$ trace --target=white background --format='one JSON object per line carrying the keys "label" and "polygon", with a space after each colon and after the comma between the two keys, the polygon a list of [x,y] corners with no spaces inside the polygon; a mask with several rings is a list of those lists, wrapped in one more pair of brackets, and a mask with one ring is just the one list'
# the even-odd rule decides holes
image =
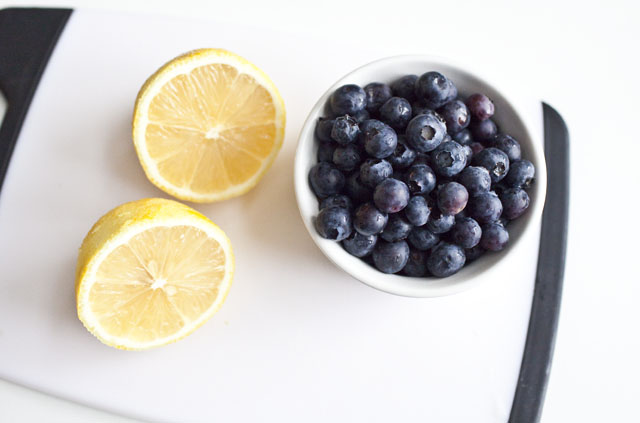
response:
{"label": "white background", "polygon": [[[320,1],[311,3],[276,1],[231,2],[98,0],[81,2],[42,2],[38,5],[102,8],[150,12],[277,28],[294,34],[299,33],[345,41],[345,49],[362,44],[392,48],[399,53],[424,53],[441,55],[473,64],[497,80],[525,89],[556,107],[566,119],[571,135],[572,165],[571,219],[564,296],[557,345],[542,422],[640,422],[640,410],[637,406],[640,347],[638,324],[640,317],[640,280],[635,250],[640,242],[640,223],[636,223],[639,188],[638,159],[640,155],[639,115],[640,69],[637,43],[640,38],[640,9],[636,2],[609,1],[603,2],[573,1],[497,2],[437,1],[373,2]],[[0,382],[0,421],[125,421]],[[294,67],[296,59],[273,46],[273,53]],[[12,4],[0,2],[0,6],[34,4],[15,0]]]}

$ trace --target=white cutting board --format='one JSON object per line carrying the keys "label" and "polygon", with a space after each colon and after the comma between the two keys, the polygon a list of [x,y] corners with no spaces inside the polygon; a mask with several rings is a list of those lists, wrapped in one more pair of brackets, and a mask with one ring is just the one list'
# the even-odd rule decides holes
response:
{"label": "white cutting board", "polygon": [[[372,422],[506,422],[515,390],[530,311],[539,234],[532,230],[508,255],[512,273],[456,296],[432,299],[403,298],[379,292],[360,283],[333,266],[312,243],[299,216],[293,192],[293,158],[297,135],[308,111],[328,86],[351,69],[395,51],[374,51],[257,28],[241,28],[218,23],[103,13],[76,10],[66,27],[43,76],[19,138],[0,197],[0,377],[68,399],[129,416],[156,421],[287,422],[365,421]],[[257,188],[245,196],[218,204],[194,206],[221,226],[232,239],[238,264],[234,285],[222,310],[194,334],[175,344],[145,352],[125,352],[106,347],[89,334],[75,316],[74,271],[78,245],[95,220],[118,204],[145,197],[166,196],[146,181],[129,137],[133,99],[144,80],[164,62],[184,51],[204,47],[224,47],[250,59],[269,74],[281,90],[289,113],[285,144],[274,165]],[[529,99],[519,105],[530,110],[536,142],[542,142],[540,104]]]}

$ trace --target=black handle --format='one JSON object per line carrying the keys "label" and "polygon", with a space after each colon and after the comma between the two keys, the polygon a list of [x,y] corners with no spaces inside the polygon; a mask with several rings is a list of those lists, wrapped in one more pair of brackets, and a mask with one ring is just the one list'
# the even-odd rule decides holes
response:
{"label": "black handle", "polygon": [[9,8],[0,10],[0,88],[9,104],[0,128],[0,190],[20,131],[37,86],[51,54],[65,25],[71,14],[72,9]]}

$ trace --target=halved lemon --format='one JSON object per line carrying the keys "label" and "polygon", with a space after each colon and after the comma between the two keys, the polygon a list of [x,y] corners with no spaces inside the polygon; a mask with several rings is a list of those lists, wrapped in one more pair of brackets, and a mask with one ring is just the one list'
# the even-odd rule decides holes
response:
{"label": "halved lemon", "polygon": [[202,49],[187,53],[168,62],[147,80],[137,97],[133,119],[133,139],[140,162],[149,180],[163,191],[180,199],[197,202],[213,202],[241,195],[255,186],[273,162],[283,142],[286,118],[284,103],[276,87],[266,74],[242,57],[222,49]]}
{"label": "halved lemon", "polygon": [[191,333],[200,326],[220,308],[230,289],[234,268],[234,258],[230,241],[221,229],[200,213],[175,201],[163,199],[145,199],[124,204],[110,211],[97,222],[86,236],[79,251],[76,275],[76,296],[78,316],[88,330],[105,344],[122,349],[140,350],[167,344],[178,340]]}

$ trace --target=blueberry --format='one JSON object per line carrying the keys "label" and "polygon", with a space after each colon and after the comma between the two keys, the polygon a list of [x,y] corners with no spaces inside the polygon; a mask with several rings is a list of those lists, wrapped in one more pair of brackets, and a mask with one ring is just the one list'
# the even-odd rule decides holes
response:
{"label": "blueberry", "polygon": [[463,130],[470,124],[471,117],[466,105],[461,100],[455,100],[446,104],[439,109],[438,108],[438,113],[445,121],[447,130],[450,134],[454,134]]}
{"label": "blueberry", "polygon": [[449,182],[438,190],[438,206],[443,214],[455,215],[462,211],[466,207],[469,197],[468,193],[465,187],[459,183],[455,182]]}
{"label": "blueberry", "polygon": [[435,113],[417,115],[408,124],[405,134],[408,142],[417,152],[424,153],[432,151],[442,143],[446,134],[446,125]]}
{"label": "blueberry", "polygon": [[353,205],[351,199],[345,195],[340,194],[336,194],[326,198],[321,201],[319,208],[321,210],[325,208],[335,206],[339,207],[344,208],[350,211],[353,209]]}
{"label": "blueberry", "polygon": [[322,209],[317,216],[315,224],[317,231],[321,237],[332,240],[341,241],[350,236],[352,232],[352,221],[350,213],[347,209],[335,206]]}
{"label": "blueberry", "polygon": [[482,227],[482,236],[479,245],[486,250],[495,251],[499,251],[505,248],[509,240],[509,235],[508,230],[497,222],[493,222],[487,224]]}
{"label": "blueberry", "polygon": [[367,111],[371,113],[376,112],[388,99],[392,97],[392,92],[390,87],[386,84],[375,82],[369,84],[364,87],[364,91],[366,94],[366,98],[367,102],[366,107]]}
{"label": "blueberry", "polygon": [[473,142],[469,145],[472,150],[473,155],[477,154],[484,149],[484,145],[479,142]]}
{"label": "blueberry", "polygon": [[392,92],[394,96],[405,98],[409,101],[413,101],[415,98],[414,90],[416,81],[419,77],[416,75],[405,75],[391,84]]}
{"label": "blueberry", "polygon": [[421,196],[417,195],[410,198],[406,208],[404,209],[404,213],[407,219],[412,225],[419,226],[426,224],[430,215],[431,211],[425,198]]}
{"label": "blueberry", "polygon": [[480,257],[486,250],[479,245],[476,245],[476,246],[465,250],[466,259],[467,263],[468,263]]}
{"label": "blueberry", "polygon": [[335,115],[343,115],[348,114],[353,115],[366,107],[366,92],[360,87],[353,84],[349,84],[340,87],[331,96],[330,101],[331,109]]}
{"label": "blueberry", "polygon": [[504,191],[500,196],[503,207],[503,216],[510,220],[513,220],[521,216],[527,209],[530,203],[530,199],[526,191],[520,188],[511,188]]}
{"label": "blueberry", "polygon": [[488,141],[492,138],[497,134],[497,126],[491,119],[487,119],[482,121],[472,121],[469,127],[473,136],[474,140],[484,142]]}
{"label": "blueberry", "polygon": [[370,120],[363,122],[364,127],[363,131],[364,147],[367,153],[371,156],[377,158],[385,158],[391,155],[394,151],[397,145],[397,136],[394,130],[383,122],[371,119]]}
{"label": "blueberry", "polygon": [[376,235],[383,231],[388,221],[388,215],[376,208],[374,204],[370,202],[368,202],[359,206],[354,212],[353,225],[356,231],[364,235]]}
{"label": "blueberry", "polygon": [[534,180],[535,172],[535,166],[529,161],[523,159],[510,163],[510,168],[508,173],[504,180],[507,186],[512,187],[520,187],[526,189],[530,187]]}
{"label": "blueberry", "polygon": [[468,204],[468,215],[473,218],[481,224],[493,222],[499,219],[503,210],[502,204],[498,196],[493,192],[485,192],[471,198]]}
{"label": "blueberry", "polygon": [[440,240],[439,236],[435,234],[423,226],[419,227],[414,227],[408,236],[408,240],[411,245],[415,248],[422,251],[426,251],[436,245]]}
{"label": "blueberry", "polygon": [[322,142],[332,142],[331,135],[332,130],[334,123],[334,119],[320,118],[316,126],[315,131],[315,135],[318,140]]}
{"label": "blueberry", "polygon": [[331,138],[339,144],[344,145],[350,144],[356,140],[360,131],[358,124],[354,118],[350,116],[346,115],[338,117],[334,120],[334,124],[331,133]]}
{"label": "blueberry", "polygon": [[402,214],[395,213],[390,216],[388,222],[380,236],[384,240],[389,242],[393,242],[401,240],[406,238],[412,230],[413,226]]}
{"label": "blueberry", "polygon": [[345,178],[341,171],[336,168],[333,164],[326,162],[320,162],[313,166],[309,173],[309,181],[312,188],[316,195],[320,198],[324,198],[341,192],[345,184]]}
{"label": "blueberry", "polygon": [[381,182],[392,175],[393,169],[390,163],[383,159],[368,159],[360,165],[360,179],[362,183],[370,187],[374,188]]}
{"label": "blueberry", "polygon": [[456,222],[450,231],[451,240],[456,244],[466,249],[475,247],[480,241],[482,234],[481,226],[472,218],[466,216],[465,218],[457,219]]}
{"label": "blueberry", "polygon": [[433,170],[438,174],[446,177],[450,177],[455,175],[462,171],[466,165],[466,156],[464,148],[461,145],[454,141],[451,141],[443,143],[434,150],[431,155]]}
{"label": "blueberry", "polygon": [[455,133],[454,133],[452,137],[454,141],[455,141],[464,146],[465,145],[470,145],[473,141],[473,139],[471,133],[469,129],[464,129],[460,131]]}
{"label": "blueberry", "polygon": [[448,232],[452,228],[455,223],[455,217],[451,215],[442,214],[439,210],[433,210],[428,221],[426,225],[425,225],[427,229],[435,234],[440,234]]}
{"label": "blueberry", "polygon": [[460,247],[456,245],[447,243],[440,243],[430,254],[427,260],[427,267],[431,274],[437,277],[446,277],[457,273],[464,265],[466,261],[465,251]]}
{"label": "blueberry", "polygon": [[509,171],[509,159],[503,151],[492,147],[490,148],[486,148],[477,154],[474,155],[472,159],[472,164],[475,166],[480,166],[486,168],[489,172],[493,184],[502,180],[506,176]]}
{"label": "blueberry", "polygon": [[379,241],[374,249],[372,257],[376,268],[382,272],[390,274],[398,272],[404,268],[408,261],[410,252],[408,244],[404,241],[400,241],[391,243],[384,241]]}
{"label": "blueberry", "polygon": [[351,116],[356,120],[356,121],[359,125],[360,124],[366,120],[370,119],[370,115],[368,111],[366,109],[362,109]]}
{"label": "blueberry", "polygon": [[428,166],[424,164],[414,164],[409,168],[404,176],[404,179],[409,189],[412,194],[427,194],[431,192],[436,185],[436,177],[432,169]]}
{"label": "blueberry", "polygon": [[411,165],[414,161],[417,155],[417,154],[412,148],[407,145],[406,138],[402,135],[398,135],[398,142],[396,148],[391,156],[390,155],[387,159],[396,170],[405,169]]}
{"label": "blueberry", "polygon": [[371,254],[377,242],[377,235],[363,235],[354,230],[350,237],[342,241],[344,249],[352,255],[361,258]]}
{"label": "blueberry", "polygon": [[408,187],[402,182],[392,178],[388,178],[376,186],[373,197],[375,205],[382,211],[386,213],[395,213],[400,211],[405,208],[408,203],[410,195]]}
{"label": "blueberry", "polygon": [[333,162],[336,166],[339,169],[346,172],[350,171],[358,167],[361,161],[361,157],[358,148],[354,145],[348,145],[346,146],[341,146],[337,147],[334,151],[333,158]]}
{"label": "blueberry", "polygon": [[404,129],[406,127],[412,116],[412,111],[410,103],[406,99],[399,97],[392,97],[384,103],[379,110],[379,115],[382,121],[386,123],[395,129],[400,130]]}
{"label": "blueberry", "polygon": [[414,91],[417,99],[423,101],[425,105],[434,109],[438,108],[456,98],[457,94],[457,90],[454,84],[447,78],[439,72],[431,71],[420,76],[416,81]]}
{"label": "blueberry", "polygon": [[336,142],[331,141],[327,142],[319,142],[317,157],[318,161],[324,161],[333,162],[333,154],[337,146]]}
{"label": "blueberry", "polygon": [[415,117],[419,115],[426,114],[435,114],[435,111],[431,108],[427,107],[423,102],[419,101],[415,101],[411,103],[412,111],[412,116]]}
{"label": "blueberry", "polygon": [[425,253],[419,250],[410,248],[409,258],[406,265],[402,270],[402,273],[407,276],[416,277],[422,277],[427,273]]}
{"label": "blueberry", "polygon": [[372,196],[372,189],[368,187],[362,183],[359,176],[360,172],[357,170],[350,174],[346,181],[344,189],[345,193],[350,197],[355,204],[359,204],[370,200]]}
{"label": "blueberry", "polygon": [[510,161],[520,160],[521,156],[521,148],[519,143],[512,137],[506,134],[498,134],[489,141],[489,145],[502,151],[506,154]]}
{"label": "blueberry", "polygon": [[491,178],[488,170],[483,167],[475,166],[468,166],[458,176],[458,182],[465,186],[470,196],[475,196],[490,190],[491,186]]}
{"label": "blueberry", "polygon": [[495,111],[495,107],[493,103],[486,95],[482,94],[473,94],[466,99],[466,104],[470,112],[474,119],[481,121],[488,119],[492,117]]}
{"label": "blueberry", "polygon": [[465,162],[467,165],[472,162],[471,161],[473,155],[473,151],[471,147],[468,145],[463,145],[463,150],[465,157]]}

